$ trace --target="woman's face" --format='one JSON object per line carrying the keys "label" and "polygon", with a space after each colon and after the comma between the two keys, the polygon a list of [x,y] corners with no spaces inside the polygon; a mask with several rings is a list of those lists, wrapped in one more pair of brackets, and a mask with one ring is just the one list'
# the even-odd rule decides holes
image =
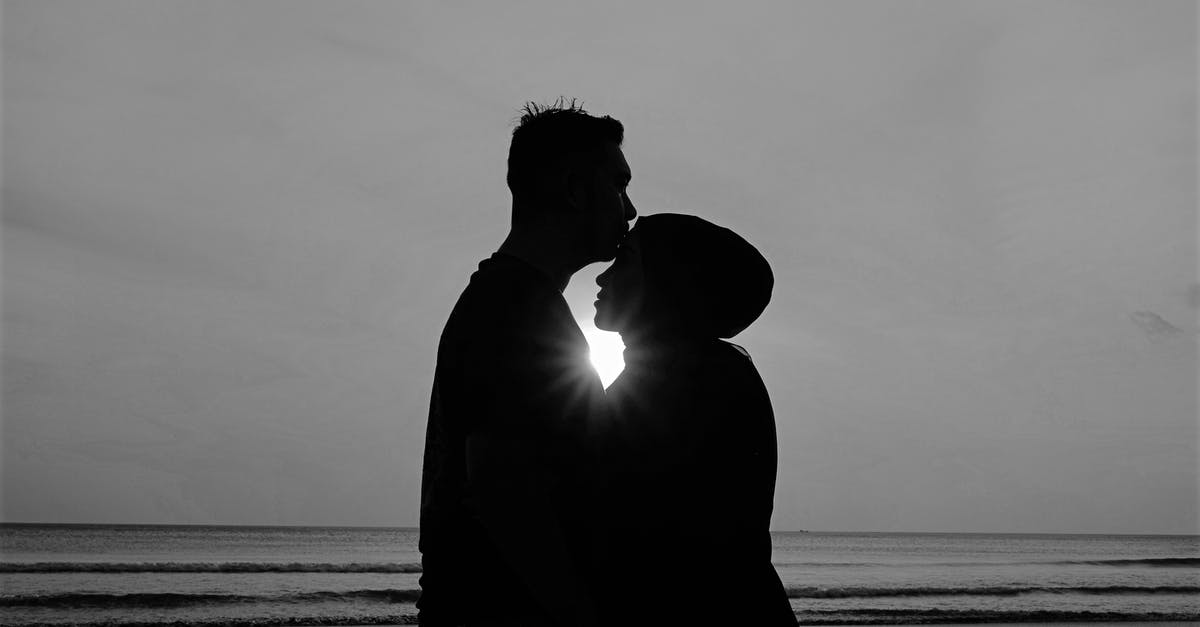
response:
{"label": "woman's face", "polygon": [[597,328],[608,331],[620,332],[631,329],[641,309],[644,299],[645,281],[642,262],[641,244],[635,230],[624,242],[619,249],[612,265],[599,275],[596,280],[600,290],[596,301],[594,323]]}

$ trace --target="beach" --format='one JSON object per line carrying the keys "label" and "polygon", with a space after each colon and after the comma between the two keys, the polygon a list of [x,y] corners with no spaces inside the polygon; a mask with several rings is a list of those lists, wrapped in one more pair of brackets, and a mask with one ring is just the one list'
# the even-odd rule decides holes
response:
{"label": "beach", "polygon": [[[73,625],[127,627],[169,622],[179,627],[222,625],[415,625],[420,572],[417,530],[409,528],[175,526],[124,525],[5,525],[0,525],[0,605],[5,626]],[[1200,537],[1160,536],[775,532],[772,558],[800,624],[1048,624],[1081,625],[1117,622],[1145,625],[1200,621]],[[680,602],[702,604],[720,592],[723,581],[735,573],[680,573],[694,580],[698,594]]]}

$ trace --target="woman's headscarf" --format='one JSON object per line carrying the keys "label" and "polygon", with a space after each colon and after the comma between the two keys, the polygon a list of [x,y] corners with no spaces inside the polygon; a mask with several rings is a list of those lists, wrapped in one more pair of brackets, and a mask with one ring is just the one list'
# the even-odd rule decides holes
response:
{"label": "woman's headscarf", "polygon": [[664,213],[640,217],[633,230],[640,240],[646,290],[643,312],[656,321],[673,326],[679,331],[706,337],[731,338],[749,326],[762,312],[769,302],[773,286],[773,274],[767,261],[754,246],[732,231],[695,216]]}

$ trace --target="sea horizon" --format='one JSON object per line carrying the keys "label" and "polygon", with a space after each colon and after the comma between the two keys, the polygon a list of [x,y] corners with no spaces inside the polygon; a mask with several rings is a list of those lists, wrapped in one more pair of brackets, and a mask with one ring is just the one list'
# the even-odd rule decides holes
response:
{"label": "sea horizon", "polygon": [[[274,524],[254,523],[250,524],[234,523],[171,523],[149,522],[53,522],[31,521],[0,521],[0,526],[123,527],[173,527],[228,528],[292,529],[301,528],[380,530],[419,530],[419,525],[369,525],[282,523]],[[1045,531],[947,531],[931,530],[915,531],[801,529],[771,529],[770,533],[852,534],[867,535],[971,535],[1008,536],[1081,536],[1176,537],[1200,537],[1200,532],[1191,533],[1157,532]]]}

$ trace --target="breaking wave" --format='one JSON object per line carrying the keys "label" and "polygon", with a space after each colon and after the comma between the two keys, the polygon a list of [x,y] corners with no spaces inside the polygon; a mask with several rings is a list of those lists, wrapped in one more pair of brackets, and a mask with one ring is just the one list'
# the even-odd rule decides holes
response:
{"label": "breaking wave", "polygon": [[366,589],[340,592],[325,591],[271,595],[263,595],[164,593],[136,593],[116,594],[94,593],[70,593],[10,596],[0,597],[0,607],[92,608],[171,608],[213,604],[280,603],[306,603],[330,601],[358,601],[388,603],[413,603],[420,597],[420,590]]}
{"label": "breaking wave", "polygon": [[421,564],[401,563],[320,563],[224,562],[54,562],[14,563],[0,563],[0,573],[421,573]]}
{"label": "breaking wave", "polygon": [[828,588],[806,587],[788,587],[787,592],[789,598],[833,599],[850,598],[919,597],[928,596],[1013,596],[1038,593],[1065,594],[1117,595],[1174,594],[1193,594],[1200,593],[1200,586],[1087,586],[1065,587],[1023,586],[993,586],[989,587],[886,587],[882,588],[862,587]]}

